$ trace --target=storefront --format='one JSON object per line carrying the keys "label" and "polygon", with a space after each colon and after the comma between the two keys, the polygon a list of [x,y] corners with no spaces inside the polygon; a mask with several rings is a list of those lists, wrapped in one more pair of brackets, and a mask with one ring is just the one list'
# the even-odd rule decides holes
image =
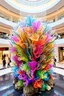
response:
{"label": "storefront", "polygon": [[4,54],[9,56],[10,58],[10,55],[9,48],[7,47],[2,48],[4,47],[0,48],[0,64],[2,64],[2,58]]}
{"label": "storefront", "polygon": [[64,47],[59,47],[59,62],[60,62],[64,61]]}

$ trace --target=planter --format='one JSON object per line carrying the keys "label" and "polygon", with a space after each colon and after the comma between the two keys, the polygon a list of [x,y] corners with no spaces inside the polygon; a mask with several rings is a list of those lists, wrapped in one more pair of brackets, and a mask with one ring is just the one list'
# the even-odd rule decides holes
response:
{"label": "planter", "polygon": [[[29,87],[25,87],[24,86],[23,93],[21,89],[21,91],[17,90],[14,91],[14,96],[59,96],[59,93],[55,92],[54,89],[54,88],[49,91],[43,91],[37,90],[37,93],[35,88],[35,90],[33,90],[31,86]],[[30,88],[31,88],[31,89],[30,90]],[[13,93],[12,92],[12,94],[13,94]]]}
{"label": "planter", "polygon": [[34,89],[32,85],[28,85],[30,86],[26,86],[23,88],[23,92],[24,96],[38,96],[36,94],[38,93],[38,89]]}

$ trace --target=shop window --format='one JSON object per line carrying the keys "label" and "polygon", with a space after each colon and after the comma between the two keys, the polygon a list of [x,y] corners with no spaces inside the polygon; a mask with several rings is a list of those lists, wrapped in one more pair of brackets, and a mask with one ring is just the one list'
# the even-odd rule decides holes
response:
{"label": "shop window", "polygon": [[60,47],[59,50],[59,59],[60,63],[62,61],[64,61],[64,47]]}

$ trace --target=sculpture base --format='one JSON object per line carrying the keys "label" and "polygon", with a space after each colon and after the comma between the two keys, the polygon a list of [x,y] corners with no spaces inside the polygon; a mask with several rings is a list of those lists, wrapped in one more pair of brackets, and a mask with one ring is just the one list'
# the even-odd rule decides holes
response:
{"label": "sculpture base", "polygon": [[[23,93],[21,91],[17,91],[17,89],[15,92],[17,95],[18,96],[59,96],[59,94],[54,92],[54,89],[49,90],[51,91],[44,91],[46,92],[38,91],[38,92],[34,94],[35,93],[31,94]],[[13,95],[15,96],[16,96],[16,95]]]}
{"label": "sculpture base", "polygon": [[34,89],[32,85],[28,85],[30,86],[27,86],[23,88],[23,92],[24,96],[36,96],[37,92],[38,94],[38,89]]}
{"label": "sculpture base", "polygon": [[13,84],[14,84],[14,88],[18,94],[22,94],[19,96],[59,96],[59,95],[54,93],[54,88],[55,87],[51,85],[53,85],[53,82],[49,81],[48,83],[52,88],[53,87],[50,91],[45,90],[47,91],[42,91],[38,89],[34,89],[32,85],[26,86],[22,88],[21,87],[17,85],[17,79],[15,77]]}

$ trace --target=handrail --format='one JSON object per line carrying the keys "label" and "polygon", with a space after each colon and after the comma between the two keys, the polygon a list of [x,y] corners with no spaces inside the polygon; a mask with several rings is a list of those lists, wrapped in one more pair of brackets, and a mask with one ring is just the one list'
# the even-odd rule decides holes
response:
{"label": "handrail", "polygon": [[[16,25],[18,24],[13,22],[0,17],[0,22],[9,26],[13,27],[18,26]],[[55,22],[48,24],[49,26],[54,27],[60,25],[64,23],[64,16],[63,18]]]}

